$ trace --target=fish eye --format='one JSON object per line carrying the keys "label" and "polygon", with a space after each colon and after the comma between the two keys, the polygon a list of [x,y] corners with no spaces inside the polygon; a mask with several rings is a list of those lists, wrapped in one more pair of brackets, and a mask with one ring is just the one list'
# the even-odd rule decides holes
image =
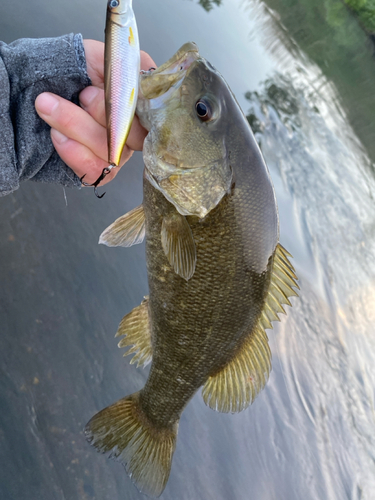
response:
{"label": "fish eye", "polygon": [[115,8],[119,6],[119,0],[111,0],[109,3],[110,8]]}
{"label": "fish eye", "polygon": [[207,121],[211,119],[212,117],[212,112],[211,108],[209,104],[206,100],[203,99],[199,99],[201,100],[198,100],[195,106],[196,108],[196,112],[201,121]]}

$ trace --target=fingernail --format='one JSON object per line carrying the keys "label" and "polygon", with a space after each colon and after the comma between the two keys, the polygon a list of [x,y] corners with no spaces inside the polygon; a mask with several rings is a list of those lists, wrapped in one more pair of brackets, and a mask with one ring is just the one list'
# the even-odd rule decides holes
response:
{"label": "fingernail", "polygon": [[47,93],[43,93],[38,96],[37,100],[36,105],[37,110],[42,114],[47,115],[51,115],[53,112],[57,107],[59,103],[59,101],[53,94]]}
{"label": "fingernail", "polygon": [[88,86],[90,87],[87,87],[81,92],[79,97],[80,103],[83,108],[88,107],[98,94],[99,93],[99,89],[98,88],[93,86]]}
{"label": "fingernail", "polygon": [[52,128],[51,131],[51,135],[54,141],[55,141],[59,144],[62,144],[68,140],[68,138],[57,130]]}

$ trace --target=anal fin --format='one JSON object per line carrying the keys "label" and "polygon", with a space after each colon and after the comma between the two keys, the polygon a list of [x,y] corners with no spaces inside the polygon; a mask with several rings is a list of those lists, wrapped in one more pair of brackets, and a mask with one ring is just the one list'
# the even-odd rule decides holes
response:
{"label": "anal fin", "polygon": [[125,347],[132,347],[123,355],[125,356],[136,353],[130,362],[132,364],[137,362],[137,367],[141,365],[145,366],[151,361],[152,357],[151,330],[150,331],[148,308],[148,297],[145,297],[139,306],[136,307],[122,319],[115,337],[124,336],[118,345],[120,348]]}
{"label": "anal fin", "polygon": [[143,206],[142,204],[119,218],[104,230],[99,239],[99,244],[104,244],[110,247],[122,246],[123,247],[128,247],[142,242],[145,236],[145,216]]}
{"label": "anal fin", "polygon": [[253,402],[255,398],[264,387],[269,377],[271,369],[271,354],[265,329],[272,328],[272,321],[279,320],[278,313],[285,313],[283,304],[291,305],[288,297],[298,295],[293,288],[299,288],[296,282],[297,277],[294,269],[288,258],[290,255],[282,246],[278,244],[275,251],[270,284],[263,308],[256,326],[249,332],[240,348],[228,364],[218,373],[207,379],[202,391],[202,395],[206,404],[213,409],[222,412],[229,412],[233,413],[242,411]]}

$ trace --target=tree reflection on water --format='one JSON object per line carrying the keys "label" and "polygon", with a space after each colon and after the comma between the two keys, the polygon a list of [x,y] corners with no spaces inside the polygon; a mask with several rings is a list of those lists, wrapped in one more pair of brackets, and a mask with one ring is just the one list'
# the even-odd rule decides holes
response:
{"label": "tree reflection on water", "polygon": [[260,3],[249,0],[247,5],[258,13],[259,29],[263,36],[263,42],[269,52],[285,67],[285,60],[288,54],[303,64],[315,63],[322,76],[319,86],[333,85],[337,91],[339,106],[343,108],[351,124],[373,161],[375,161],[375,144],[373,140],[375,133],[375,94],[373,90],[375,78],[374,48],[369,38],[362,29],[358,21],[348,10],[340,0],[317,0],[313,2],[309,0],[285,0],[281,3],[277,0],[266,0]]}
{"label": "tree reflection on water", "polygon": [[218,6],[219,6],[222,4],[222,0],[199,0],[198,4],[200,5],[208,12],[213,9],[215,5]]}

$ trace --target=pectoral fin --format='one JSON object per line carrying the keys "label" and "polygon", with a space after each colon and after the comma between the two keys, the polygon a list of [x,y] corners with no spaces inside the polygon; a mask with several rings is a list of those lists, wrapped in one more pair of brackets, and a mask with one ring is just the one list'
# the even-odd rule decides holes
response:
{"label": "pectoral fin", "polygon": [[141,365],[145,366],[151,361],[152,356],[151,332],[150,328],[148,310],[148,297],[145,297],[141,304],[135,308],[123,318],[119,326],[116,336],[126,336],[117,344],[120,348],[133,346],[123,355],[125,356],[136,353],[130,362],[132,364],[137,362],[137,367]]}
{"label": "pectoral fin", "polygon": [[162,224],[161,236],[162,247],[167,258],[174,271],[187,281],[193,276],[196,264],[196,248],[191,229],[185,217],[177,213],[164,217]]}
{"label": "pectoral fin", "polygon": [[145,236],[145,217],[142,204],[118,219],[108,227],[107,227],[101,235],[99,241],[100,244],[104,244],[111,247],[119,246],[128,247],[142,242]]}
{"label": "pectoral fin", "polygon": [[297,277],[291,264],[288,259],[289,254],[281,245],[277,245],[271,275],[271,281],[263,309],[256,326],[248,335],[232,360],[218,373],[208,379],[202,390],[202,395],[205,403],[213,409],[222,412],[229,412],[233,413],[242,411],[253,402],[255,398],[264,387],[269,377],[271,369],[271,354],[265,329],[272,328],[272,321],[279,320],[278,313],[285,313],[282,303],[291,305],[288,297],[298,295],[293,288],[299,288],[296,282]]}

